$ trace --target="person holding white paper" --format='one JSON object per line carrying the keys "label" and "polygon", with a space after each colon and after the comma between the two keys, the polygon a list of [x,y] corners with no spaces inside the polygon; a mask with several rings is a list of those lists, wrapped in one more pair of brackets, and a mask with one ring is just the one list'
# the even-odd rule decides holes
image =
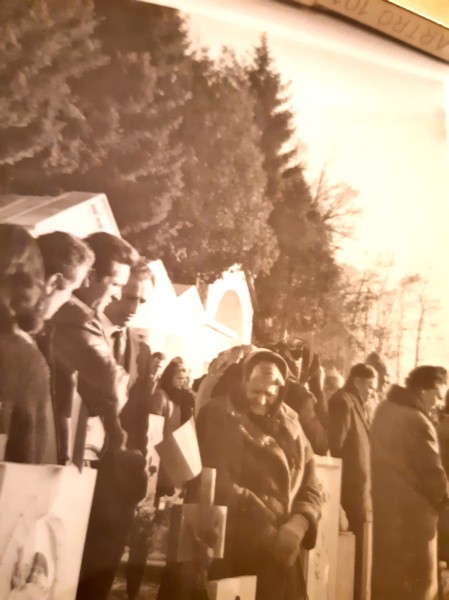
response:
{"label": "person holding white paper", "polygon": [[301,600],[306,598],[305,582],[301,574],[299,555],[301,547],[309,549],[314,546],[321,509],[321,488],[316,476],[313,452],[300,426],[297,414],[282,401],[288,370],[287,365],[282,357],[268,350],[257,350],[247,356],[244,362],[243,376],[226,395],[214,398],[201,409],[197,421],[197,431],[203,466],[217,469],[216,504],[228,506],[228,514],[224,560],[213,563],[209,575],[210,579],[251,575],[257,575],[257,600]]}
{"label": "person holding white paper", "polygon": [[[185,367],[178,361],[172,360],[165,369],[161,376],[157,389],[152,399],[151,406],[151,413],[163,416],[165,420],[164,425],[164,438],[167,439],[183,425],[191,419],[194,413],[194,397],[190,390],[182,388],[186,373]],[[168,473],[166,466],[166,462],[163,458],[160,465],[157,488],[157,497],[165,495],[174,495],[176,484]]]}

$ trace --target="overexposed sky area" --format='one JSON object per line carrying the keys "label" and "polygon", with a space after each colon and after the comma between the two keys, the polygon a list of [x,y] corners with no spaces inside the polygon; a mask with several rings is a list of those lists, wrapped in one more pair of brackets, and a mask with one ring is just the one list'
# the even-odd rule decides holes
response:
{"label": "overexposed sky area", "polygon": [[[329,16],[267,0],[171,0],[156,3],[174,6],[188,15],[192,41],[195,46],[207,45],[213,53],[218,53],[221,45],[229,45],[239,55],[248,55],[263,30],[267,32],[276,67],[286,81],[291,81],[291,106],[296,115],[298,137],[306,145],[305,157],[310,181],[315,178],[323,164],[327,164],[331,180],[346,182],[361,193],[356,202],[363,212],[358,220],[354,239],[345,243],[340,256],[341,260],[362,268],[366,256],[392,252],[396,261],[396,276],[417,271],[430,277],[432,293],[442,306],[441,338],[449,334],[449,283],[446,276],[446,256],[449,250],[449,151],[448,136],[449,114],[449,65],[377,35],[339,21]],[[449,359],[449,349],[445,344],[428,350],[428,360]]]}

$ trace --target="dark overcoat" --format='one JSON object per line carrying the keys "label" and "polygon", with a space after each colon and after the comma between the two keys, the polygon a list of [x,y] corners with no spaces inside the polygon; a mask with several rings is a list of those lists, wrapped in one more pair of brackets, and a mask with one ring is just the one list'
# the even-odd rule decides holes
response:
{"label": "dark overcoat", "polygon": [[7,434],[5,461],[33,464],[57,464],[55,426],[51,400],[49,367],[33,339],[26,333],[20,330],[0,334],[0,431]]}
{"label": "dark overcoat", "polygon": [[386,400],[379,405],[376,411],[371,429],[373,511],[373,571],[372,576],[373,600],[433,600],[437,598],[437,564],[436,539],[438,511],[447,500],[447,481],[440,457],[436,433],[433,424],[419,406],[419,401],[407,389],[393,385]]}
{"label": "dark overcoat", "polygon": [[370,453],[368,413],[355,387],[347,382],[344,387],[337,391],[329,400],[329,444],[331,455],[342,459],[341,504],[347,516],[350,528],[355,535],[356,546],[355,551],[354,600],[359,600],[364,597],[363,584],[363,575],[366,558],[364,551],[365,523],[370,521],[372,517],[372,510],[370,472]]}
{"label": "dark overcoat", "polygon": [[297,414],[284,403],[280,405],[275,419],[279,429],[270,436],[244,411],[239,410],[229,397],[216,397],[204,406],[198,415],[197,424],[198,437],[203,466],[217,468],[216,503],[228,506],[228,516],[225,546],[225,558],[216,572],[216,576],[227,577],[252,574],[258,576],[257,600],[301,600],[304,596],[302,577],[298,561],[290,567],[282,566],[277,556],[273,556],[272,535],[287,521],[293,529],[300,526],[304,517],[308,522],[308,529],[302,543],[307,550],[314,547],[321,505],[321,488],[316,476],[312,450],[300,426]]}
{"label": "dark overcoat", "polygon": [[366,413],[362,402],[356,390],[350,385],[347,384],[332,396],[329,402],[329,443],[331,455],[342,459],[342,472],[341,503],[346,513],[352,531],[356,532],[371,517],[372,505],[370,487],[370,455],[369,426]]}
{"label": "dark overcoat", "polygon": [[317,401],[313,394],[302,384],[290,379],[287,384],[284,400],[297,414],[302,428],[313,449],[314,453],[318,455],[326,455],[329,448],[327,431],[317,414]]}

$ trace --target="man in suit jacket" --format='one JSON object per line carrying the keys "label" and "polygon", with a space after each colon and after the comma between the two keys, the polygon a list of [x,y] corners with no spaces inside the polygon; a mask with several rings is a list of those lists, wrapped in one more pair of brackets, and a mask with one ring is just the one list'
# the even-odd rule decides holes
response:
{"label": "man in suit jacket", "polygon": [[151,351],[149,346],[139,333],[128,326],[140,305],[146,302],[148,286],[153,285],[154,279],[152,274],[145,261],[141,260],[132,269],[127,283],[124,287],[120,299],[115,299],[106,307],[101,319],[102,324],[117,363],[125,369],[129,376],[127,400],[120,414],[121,424],[127,435],[127,448],[140,450],[145,457],[147,450],[147,440],[148,418],[153,387]]}
{"label": "man in suit jacket", "polygon": [[360,600],[362,592],[363,546],[364,524],[371,520],[372,504],[371,498],[370,453],[369,430],[372,418],[372,405],[370,401],[375,389],[375,380],[376,374],[373,368],[363,363],[359,363],[352,367],[345,385],[332,396],[329,402],[329,443],[331,455],[342,459],[342,473],[341,504],[346,513],[351,531],[356,535],[356,546],[354,600]]}
{"label": "man in suit jacket", "polygon": [[[113,301],[106,308],[102,319],[102,323],[111,345],[116,361],[129,373],[128,392],[128,399],[120,414],[121,425],[127,435],[127,449],[140,451],[146,457],[147,452],[149,417],[154,384],[154,372],[150,347],[139,335],[137,331],[128,326],[141,304],[146,302],[148,287],[154,284],[154,278],[146,263],[142,259],[132,268],[129,279],[122,291],[121,298]],[[129,560],[126,569],[128,599],[137,598],[144,572],[148,548],[148,532],[136,515],[133,524],[131,515],[127,530],[131,529]]]}

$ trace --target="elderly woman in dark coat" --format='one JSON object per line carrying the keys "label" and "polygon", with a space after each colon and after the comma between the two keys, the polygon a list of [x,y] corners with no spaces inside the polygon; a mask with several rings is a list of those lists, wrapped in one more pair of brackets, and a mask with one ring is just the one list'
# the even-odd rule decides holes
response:
{"label": "elderly woman in dark coat", "polygon": [[55,435],[50,393],[50,373],[46,362],[29,333],[37,331],[43,325],[44,267],[37,243],[25,229],[16,225],[0,224],[0,432],[7,435],[7,440],[4,459],[13,462],[42,464],[56,462]]}
{"label": "elderly woman in dark coat", "polygon": [[438,591],[437,580],[437,554],[436,541],[438,512],[448,504],[447,478],[440,457],[436,432],[429,415],[438,399],[443,399],[447,376],[442,367],[422,366],[412,371],[407,379],[405,388],[397,385],[392,386],[386,400],[378,406],[371,429],[372,490],[373,502],[373,551],[372,600],[436,600]]}
{"label": "elderly woman in dark coat", "polygon": [[281,400],[288,371],[286,363],[279,355],[267,350],[256,350],[245,359],[242,379],[228,395],[214,398],[201,409],[197,421],[197,430],[203,465],[217,469],[216,504],[228,505],[228,515],[224,559],[211,566],[210,579],[246,575],[257,575],[257,600],[300,600],[307,597],[298,557],[301,547],[309,549],[314,547],[321,505],[321,490],[316,477],[313,453],[299,423],[296,413]]}

